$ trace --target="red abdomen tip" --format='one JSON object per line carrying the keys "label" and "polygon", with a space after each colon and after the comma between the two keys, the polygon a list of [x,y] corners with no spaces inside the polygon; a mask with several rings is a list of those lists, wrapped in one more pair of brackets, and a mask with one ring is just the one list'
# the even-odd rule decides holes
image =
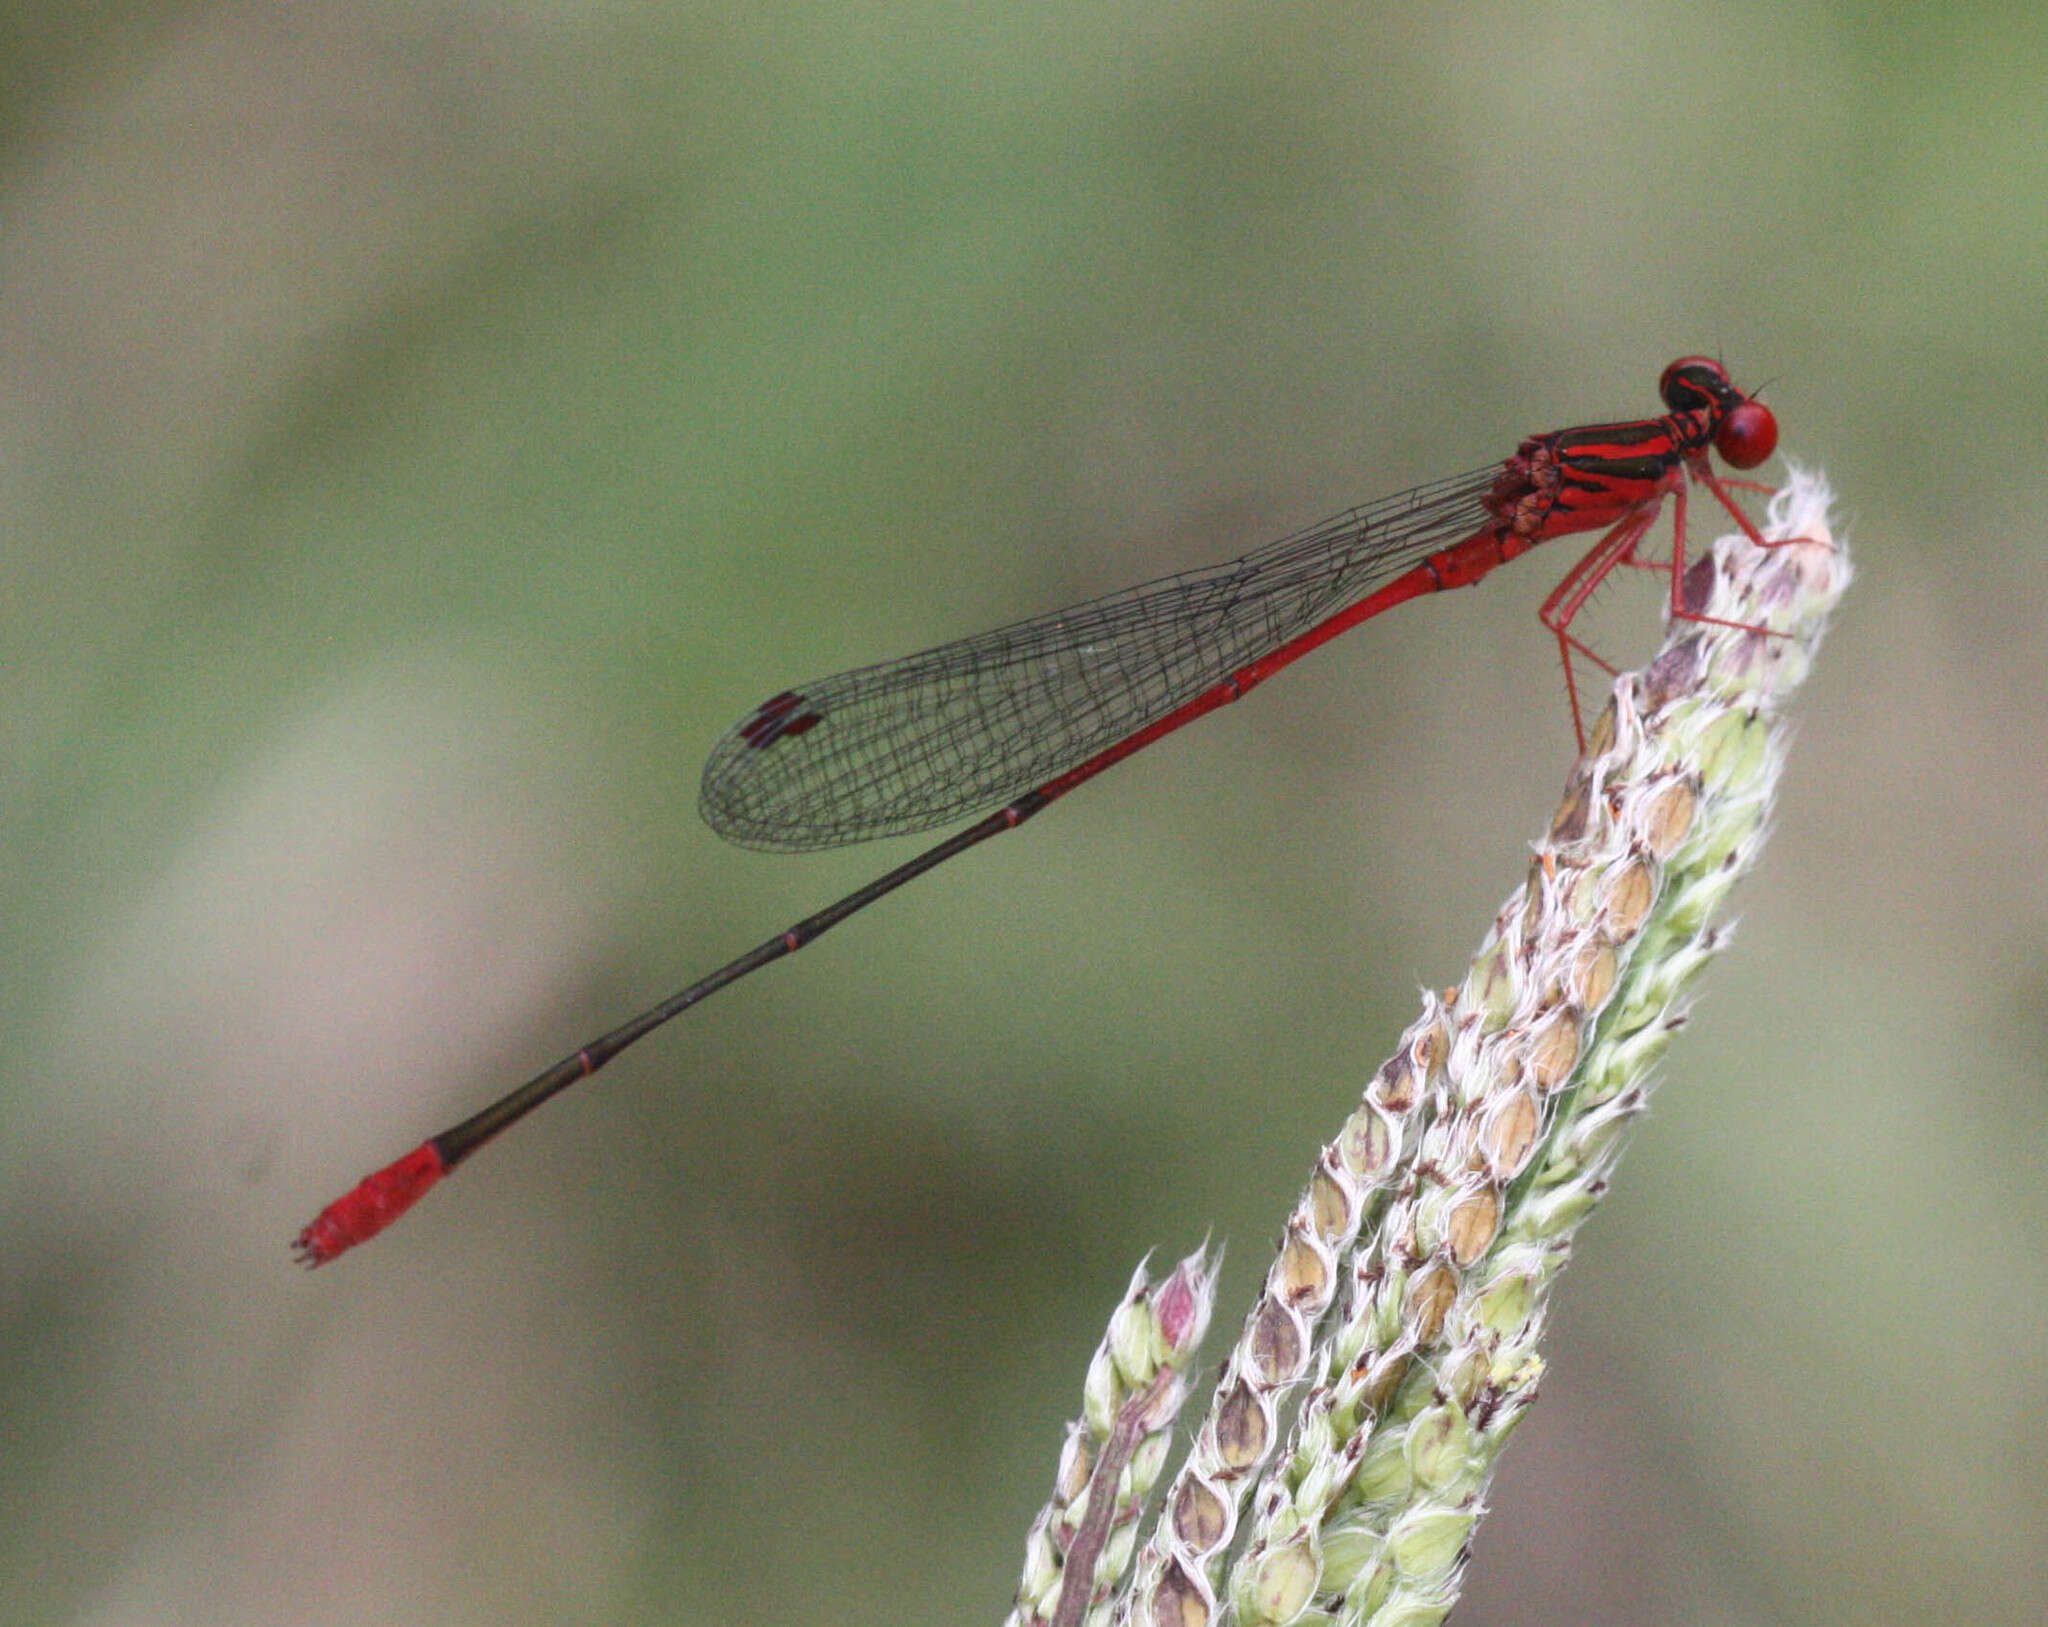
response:
{"label": "red abdomen tip", "polygon": [[430,1140],[385,1168],[364,1179],[354,1189],[326,1207],[294,1240],[294,1254],[302,1265],[316,1268],[377,1234],[402,1215],[448,1171],[436,1145]]}

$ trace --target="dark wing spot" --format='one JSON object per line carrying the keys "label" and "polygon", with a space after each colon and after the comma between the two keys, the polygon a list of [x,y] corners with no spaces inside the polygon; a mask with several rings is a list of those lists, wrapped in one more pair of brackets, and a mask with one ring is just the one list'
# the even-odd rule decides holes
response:
{"label": "dark wing spot", "polygon": [[[741,737],[751,746],[758,748],[771,743],[785,731],[789,714],[803,702],[803,697],[794,691],[785,691],[762,703],[748,721],[739,730]],[[811,714],[814,723],[816,714]]]}
{"label": "dark wing spot", "polygon": [[754,715],[739,731],[742,739],[753,749],[763,749],[784,738],[802,735],[822,721],[822,715],[814,711],[797,712],[796,708],[803,704],[803,696],[794,692],[783,692],[758,708]]}

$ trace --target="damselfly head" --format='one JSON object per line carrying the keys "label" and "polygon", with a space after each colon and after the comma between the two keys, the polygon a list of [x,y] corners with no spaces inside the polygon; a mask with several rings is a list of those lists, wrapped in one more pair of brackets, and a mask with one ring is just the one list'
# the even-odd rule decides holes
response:
{"label": "damselfly head", "polygon": [[1659,395],[1669,410],[1675,413],[1717,407],[1728,408],[1744,399],[1718,361],[1702,356],[1688,356],[1676,360],[1667,366],[1660,378]]}
{"label": "damselfly head", "polygon": [[1660,379],[1659,394],[1671,412],[1709,411],[1721,414],[1714,433],[1715,450],[1734,469],[1753,469],[1768,459],[1777,447],[1778,429],[1772,410],[1740,392],[1718,360],[1691,355],[1668,364]]}

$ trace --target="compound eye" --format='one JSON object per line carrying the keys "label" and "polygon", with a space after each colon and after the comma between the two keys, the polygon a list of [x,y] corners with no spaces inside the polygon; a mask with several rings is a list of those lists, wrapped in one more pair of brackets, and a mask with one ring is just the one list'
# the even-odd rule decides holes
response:
{"label": "compound eye", "polygon": [[1678,359],[1667,366],[1660,379],[1659,393],[1667,408],[1674,412],[1694,410],[1712,405],[1734,391],[1728,375],[1719,362],[1707,357],[1691,356]]}
{"label": "compound eye", "polygon": [[1727,464],[1736,469],[1751,469],[1765,462],[1775,450],[1778,439],[1778,428],[1775,416],[1769,408],[1756,401],[1745,401],[1731,410],[1721,423],[1715,438],[1716,449]]}

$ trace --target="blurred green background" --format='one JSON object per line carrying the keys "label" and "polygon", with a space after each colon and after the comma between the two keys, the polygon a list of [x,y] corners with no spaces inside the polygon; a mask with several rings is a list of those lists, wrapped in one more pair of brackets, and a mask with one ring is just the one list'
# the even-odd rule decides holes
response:
{"label": "blurred green background", "polygon": [[[376,1246],[312,1277],[291,1269],[286,1239],[351,1180],[623,1016],[915,850],[914,843],[787,859],[725,847],[695,820],[695,767],[718,733],[774,689],[1248,548],[1345,505],[1503,456],[1525,432],[1654,410],[1657,371],[1680,352],[1718,353],[1836,480],[1863,574],[1804,698],[1774,846],[1618,1185],[1562,1289],[1547,1395],[1507,1457],[1461,1623],[2032,1623],[2047,1617],[2044,758],[2048,25],[2038,5],[756,5],[13,5],[0,25],[0,502],[5,502],[0,1127],[0,1620],[107,1623],[997,1622],[1093,1341],[1139,1255],[1230,1241],[1219,1349],[1312,1156],[1415,1007],[1415,986],[1458,977],[1564,782],[1570,728],[1535,606],[1570,552],[1390,618],[694,1015],[485,1155]],[[1610,593],[1610,647],[1648,647],[1656,586]]]}

